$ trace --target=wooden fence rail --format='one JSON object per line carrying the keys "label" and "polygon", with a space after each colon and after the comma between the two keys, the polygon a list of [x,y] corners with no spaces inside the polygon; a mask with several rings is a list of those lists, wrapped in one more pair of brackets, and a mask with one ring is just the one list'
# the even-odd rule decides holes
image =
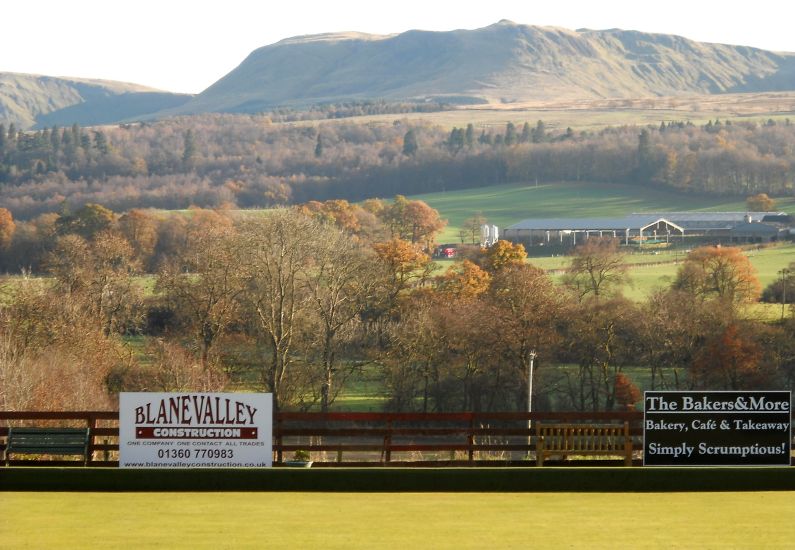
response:
{"label": "wooden fence rail", "polygon": [[[536,446],[535,422],[618,424],[629,423],[636,464],[641,461],[643,412],[627,411],[623,412],[565,412],[429,413],[315,413],[281,412],[274,414],[273,431],[274,465],[282,465],[297,450],[309,451],[316,466],[375,466],[388,464],[417,466],[444,465],[533,465]],[[118,466],[118,411],[40,412],[0,411],[0,453],[4,452],[9,426],[41,426],[88,427],[90,431],[88,466]],[[58,460],[27,460],[24,464],[75,465],[76,461]],[[605,463],[622,463],[622,459],[617,457]],[[10,464],[18,464],[22,461],[12,460]]]}
{"label": "wooden fence rail", "polygon": [[[535,449],[534,434],[527,421],[586,422],[630,422],[633,435],[640,437],[642,414],[637,412],[585,413],[570,412],[548,413],[314,413],[281,412],[274,415],[273,436],[274,462],[279,465],[290,459],[295,450],[309,450],[316,466],[405,464],[410,465],[465,464],[487,463],[492,464],[524,462]],[[89,427],[88,466],[118,466],[118,411],[37,412],[0,411],[0,451],[4,451],[9,426],[38,426]],[[75,461],[60,460],[11,461],[11,464],[75,465]],[[640,438],[633,444],[640,450]]]}
{"label": "wooden fence rail", "polygon": [[[273,424],[273,449],[275,466],[282,465],[297,450],[308,450],[316,466],[377,466],[386,464],[412,466],[457,465],[534,465],[537,441],[535,426],[537,422],[573,424],[629,424],[635,464],[641,461],[643,426],[643,413],[636,411],[620,412],[559,412],[429,413],[315,413],[281,412],[275,414]],[[4,454],[9,427],[24,426],[89,428],[90,432],[87,462],[88,466],[117,466],[119,447],[119,419],[117,411],[75,411],[41,412],[0,411],[0,457]],[[38,457],[38,460],[11,460],[10,464],[41,465],[75,465],[77,461],[55,460],[51,457]],[[610,462],[622,463],[620,456]],[[581,457],[574,457],[570,461],[576,463]]]}

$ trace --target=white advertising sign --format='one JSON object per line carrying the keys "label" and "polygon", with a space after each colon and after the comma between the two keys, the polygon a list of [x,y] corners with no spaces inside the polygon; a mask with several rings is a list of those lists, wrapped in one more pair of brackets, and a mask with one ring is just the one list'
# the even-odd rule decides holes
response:
{"label": "white advertising sign", "polygon": [[239,467],[272,467],[272,394],[236,393],[121,393],[119,412],[119,466],[126,468],[216,468]]}

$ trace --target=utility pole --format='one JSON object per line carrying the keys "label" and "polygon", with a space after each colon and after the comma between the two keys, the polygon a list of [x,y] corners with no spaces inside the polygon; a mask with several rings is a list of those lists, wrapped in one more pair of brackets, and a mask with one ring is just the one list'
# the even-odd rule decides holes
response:
{"label": "utility pole", "polygon": [[[532,395],[533,383],[534,361],[536,357],[536,350],[529,351],[528,379],[527,409],[528,413],[532,413]],[[532,431],[528,435],[528,446],[532,445]],[[532,421],[529,417],[527,425],[529,432],[532,427]]]}

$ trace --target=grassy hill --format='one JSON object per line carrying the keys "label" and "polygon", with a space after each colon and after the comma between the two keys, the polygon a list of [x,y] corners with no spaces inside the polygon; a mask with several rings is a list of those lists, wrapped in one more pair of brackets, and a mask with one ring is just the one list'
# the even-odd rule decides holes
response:
{"label": "grassy hill", "polygon": [[523,25],[504,20],[482,29],[441,32],[414,30],[396,35],[380,36],[361,33],[338,33],[295,37],[255,50],[239,66],[182,107],[167,112],[174,114],[209,112],[261,112],[279,105],[303,105],[346,100],[378,99],[397,100],[436,100],[462,104],[481,103],[509,105],[528,100],[561,100],[605,98],[635,98],[700,94],[795,90],[795,54],[775,53],[748,47],[696,42],[682,37],[617,29],[601,30],[579,30]]}
{"label": "grassy hill", "polygon": [[89,125],[110,123],[179,105],[190,99],[189,95],[161,92],[141,85],[111,81],[56,77],[11,73],[0,73],[0,123],[14,123],[19,130],[56,124],[63,127],[72,124]]}
{"label": "grassy hill", "polygon": [[[418,30],[384,36],[353,32],[332,33],[290,38],[255,50],[236,68],[196,97],[155,91],[133,84],[83,79],[0,73],[0,121],[22,128],[54,124],[100,124],[126,120],[212,112],[257,113],[279,108],[363,100],[441,102],[481,111],[481,116],[512,118],[504,110],[527,108],[528,101],[549,112],[550,117],[567,126],[580,127],[576,118],[569,122],[567,113],[581,109],[580,101],[652,102],[666,96],[665,106],[655,106],[649,120],[698,119],[702,114],[703,95],[748,94],[795,91],[795,54],[772,52],[749,47],[696,42],[683,37],[617,29],[599,30],[530,26],[504,20],[481,29],[434,32]],[[593,104],[595,124],[616,123],[614,114],[628,105],[611,103],[602,110]],[[770,109],[771,114],[792,112],[791,98],[784,98],[784,109]],[[445,111],[442,124],[448,124],[455,112]],[[645,116],[635,117],[635,122],[645,122]]]}
{"label": "grassy hill", "polygon": [[[478,212],[487,218],[488,222],[502,228],[530,217],[546,218],[559,217],[599,217],[622,216],[633,212],[698,210],[705,211],[745,211],[745,201],[735,198],[703,197],[625,185],[586,183],[561,183],[536,185],[523,183],[420,195],[411,198],[423,200],[441,213],[442,217],[448,220],[448,226],[440,237],[440,242],[457,242],[459,230],[465,220]],[[777,201],[777,205],[780,210],[795,214],[795,198],[785,198]]]}

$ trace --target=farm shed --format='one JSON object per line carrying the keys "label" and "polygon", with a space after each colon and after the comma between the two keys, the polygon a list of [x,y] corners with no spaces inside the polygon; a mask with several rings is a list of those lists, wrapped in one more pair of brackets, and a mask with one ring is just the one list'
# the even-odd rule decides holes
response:
{"label": "farm shed", "polygon": [[743,223],[736,226],[730,231],[731,241],[734,243],[759,243],[775,241],[779,235],[779,229],[775,226],[764,223],[754,222],[756,223]]}
{"label": "farm shed", "polygon": [[625,244],[636,243],[663,242],[690,237],[732,242],[760,242],[778,239],[779,230],[776,226],[759,223],[764,219],[785,215],[781,213],[755,212],[653,212],[649,213],[634,213],[625,217],[603,218],[569,218],[527,219],[504,229],[503,234],[506,240],[532,246],[573,246],[590,237],[613,237],[621,239]]}

